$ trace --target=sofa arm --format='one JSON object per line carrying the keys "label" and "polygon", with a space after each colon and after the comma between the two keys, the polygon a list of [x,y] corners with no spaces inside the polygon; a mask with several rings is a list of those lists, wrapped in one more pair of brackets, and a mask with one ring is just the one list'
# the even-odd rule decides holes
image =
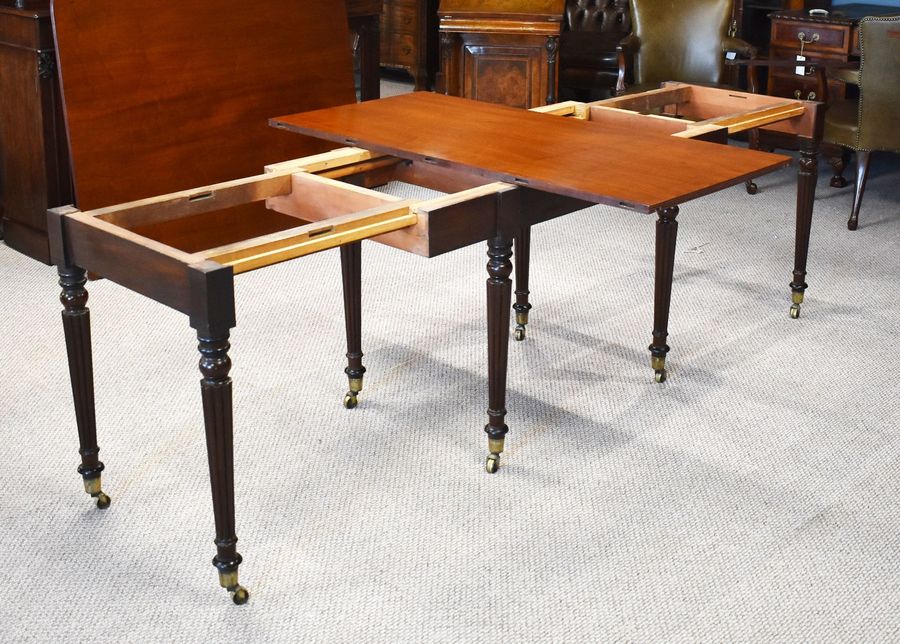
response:
{"label": "sofa arm", "polygon": [[633,32],[621,40],[616,47],[618,74],[616,88],[616,95],[624,94],[626,73],[632,66],[634,55],[640,50],[640,40]]}

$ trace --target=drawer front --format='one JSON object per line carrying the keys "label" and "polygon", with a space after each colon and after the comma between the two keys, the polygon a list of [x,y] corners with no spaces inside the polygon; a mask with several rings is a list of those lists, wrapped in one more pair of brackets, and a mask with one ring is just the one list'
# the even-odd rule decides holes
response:
{"label": "drawer front", "polygon": [[392,7],[390,13],[387,17],[387,22],[391,33],[398,33],[415,34],[418,24],[416,7],[401,6],[397,5]]}
{"label": "drawer front", "polygon": [[[774,75],[771,81],[769,94],[777,96],[782,96],[790,98],[798,98],[802,100],[822,100],[821,96],[816,96],[817,84],[815,77],[786,76]],[[838,100],[844,98],[844,83],[829,81],[828,86],[829,101]]]}
{"label": "drawer front", "polygon": [[771,42],[773,46],[789,48],[795,53],[799,52],[800,46],[800,35],[802,32],[805,43],[803,52],[826,52],[848,54],[850,47],[850,30],[849,26],[774,20],[772,26],[772,35]]}
{"label": "drawer front", "polygon": [[407,67],[414,67],[416,60],[416,50],[413,36],[409,34],[399,34],[395,33],[390,35],[387,41],[389,57],[381,63],[387,65]]}

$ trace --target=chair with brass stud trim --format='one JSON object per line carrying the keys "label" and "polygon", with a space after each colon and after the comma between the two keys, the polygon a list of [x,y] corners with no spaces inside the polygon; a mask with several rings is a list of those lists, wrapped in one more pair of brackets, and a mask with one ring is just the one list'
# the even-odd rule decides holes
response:
{"label": "chair with brass stud trim", "polygon": [[843,187],[848,184],[842,175],[851,150],[856,154],[856,182],[851,214],[847,224],[850,230],[857,230],[859,212],[868,174],[870,157],[873,151],[887,151],[900,152],[900,16],[864,17],[860,22],[860,65],[858,70],[835,70],[828,72],[832,77],[844,82],[859,85],[859,97],[830,103],[825,116],[824,142],[836,146],[830,154],[834,175],[831,180],[831,187]]}

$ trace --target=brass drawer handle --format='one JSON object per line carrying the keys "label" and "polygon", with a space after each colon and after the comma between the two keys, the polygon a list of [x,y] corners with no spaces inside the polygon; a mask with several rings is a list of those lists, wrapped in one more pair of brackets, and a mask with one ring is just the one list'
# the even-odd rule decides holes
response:
{"label": "brass drawer handle", "polygon": [[798,37],[799,41],[803,44],[811,44],[817,42],[820,38],[819,33],[812,33],[811,38],[807,41],[805,32],[799,32]]}
{"label": "brass drawer handle", "polygon": [[[796,89],[793,94],[796,100],[801,100],[802,94],[801,89]],[[808,93],[806,100],[812,101],[816,99],[816,92],[812,91]]]}

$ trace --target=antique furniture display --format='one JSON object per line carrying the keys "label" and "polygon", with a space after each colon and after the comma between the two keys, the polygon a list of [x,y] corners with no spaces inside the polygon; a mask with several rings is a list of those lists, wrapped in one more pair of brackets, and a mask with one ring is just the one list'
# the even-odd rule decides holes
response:
{"label": "antique furniture display", "polygon": [[734,9],[733,0],[686,0],[678,3],[678,10],[674,12],[672,3],[664,0],[630,0],[633,31],[617,47],[619,69],[616,90],[621,94],[629,84],[629,91],[641,91],[655,87],[665,81],[678,81],[706,84],[734,84],[735,77],[728,78],[725,62],[728,52],[749,59],[756,52],[747,42],[730,35]]}
{"label": "antique furniture display", "polygon": [[[771,15],[771,44],[769,58],[775,60],[794,60],[797,55],[805,56],[808,64],[818,61],[844,62],[856,59],[859,55],[859,20],[866,16],[877,16],[900,12],[900,6],[893,7],[880,5],[858,4],[848,4],[834,7],[827,16],[813,16],[805,11],[779,11]],[[767,94],[815,100],[818,96],[815,65],[806,64],[805,75],[796,75],[794,67],[773,67],[768,74]],[[843,83],[835,79],[828,82],[828,100],[843,100],[846,96],[846,89]]]}
{"label": "antique furniture display", "polygon": [[[78,206],[55,209],[48,217],[52,258],[58,269],[85,489],[103,508],[110,503],[101,485],[102,464],[98,458],[86,275],[88,270],[186,314],[199,339],[201,386],[216,530],[214,567],[237,604],[247,601],[247,591],[239,585],[234,506],[232,391],[229,335],[235,324],[234,275],[341,245],[351,394],[354,399],[362,385],[360,240],[369,237],[429,257],[488,239],[488,295],[489,376],[488,471],[496,471],[504,440],[506,364],[511,296],[511,252],[515,230],[600,202],[644,213],[659,211],[666,232],[660,245],[670,258],[674,245],[674,219],[681,203],[788,164],[786,157],[639,131],[612,131],[603,125],[422,92],[353,104],[349,49],[320,25],[344,24],[343,8],[325,0],[297,5],[287,0],[272,8],[279,21],[253,20],[255,9],[238,0],[210,7],[204,0],[185,0],[172,8],[147,0],[134,0],[124,8],[113,0],[61,0],[54,12]],[[299,107],[324,108],[275,120],[277,126],[356,146],[268,166],[266,175],[233,176],[266,157],[280,158],[317,149],[313,140],[261,126],[259,113]],[[365,188],[395,178],[457,193],[418,203],[385,196]],[[621,148],[630,150],[613,171],[600,176],[582,172]],[[665,260],[656,296],[668,307],[672,262]],[[132,68],[135,56],[148,63],[139,85],[121,70]],[[195,29],[218,16],[216,32]],[[248,45],[240,53],[222,45],[240,40]],[[121,47],[123,38],[135,39],[144,47]]]}
{"label": "antique furniture display", "polygon": [[416,90],[425,90],[433,88],[438,64],[438,41],[437,12],[438,0],[384,0],[382,20],[381,66],[406,70],[413,78]]}
{"label": "antique furniture display", "polygon": [[439,9],[441,44],[441,75],[444,94],[523,108],[530,108],[555,102],[557,93],[557,73],[559,42],[564,0],[530,0],[526,2],[512,2],[508,0],[442,0]]}
{"label": "antique furniture display", "polygon": [[380,98],[380,21],[383,4],[381,0],[346,0],[346,4],[350,29],[355,34],[354,45],[354,53],[359,57],[360,77],[360,100],[367,100]]}
{"label": "antique furniture display", "polygon": [[7,245],[45,263],[49,262],[46,226],[46,209],[71,202],[71,185],[68,157],[64,140],[64,126],[59,105],[59,94],[48,0],[23,1],[0,0],[0,218],[0,229]]}
{"label": "antique furniture display", "polygon": [[839,81],[854,83],[859,88],[858,97],[831,102],[825,116],[824,142],[838,146],[832,163],[836,171],[830,183],[834,187],[843,187],[847,185],[842,175],[847,158],[845,150],[853,150],[856,156],[856,175],[854,196],[848,226],[849,230],[856,230],[872,152],[878,150],[900,152],[900,16],[863,18],[859,24],[860,65],[858,70],[841,70],[836,75]]}
{"label": "antique furniture display", "polygon": [[631,32],[631,24],[628,0],[566,0],[559,50],[559,94],[561,99],[589,100],[608,97],[614,93],[618,77],[618,64],[616,48],[620,41]]}

